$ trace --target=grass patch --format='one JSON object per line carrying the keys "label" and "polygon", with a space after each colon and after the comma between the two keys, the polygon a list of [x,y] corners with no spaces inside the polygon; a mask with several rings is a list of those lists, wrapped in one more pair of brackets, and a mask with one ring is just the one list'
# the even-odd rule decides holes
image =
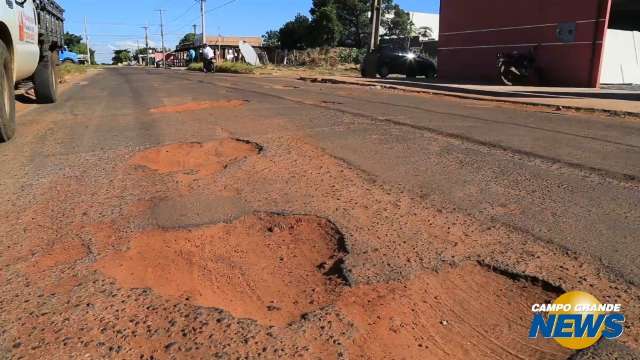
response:
{"label": "grass patch", "polygon": [[68,78],[73,76],[85,74],[88,70],[101,68],[99,65],[81,65],[65,63],[58,66],[58,72],[60,80],[63,81]]}
{"label": "grass patch", "polygon": [[[253,74],[255,71],[255,67],[251,65],[245,63],[235,62],[224,62],[216,64],[216,72],[223,73],[246,74]],[[187,70],[194,71],[203,71],[203,63],[192,63],[188,65]]]}
{"label": "grass patch", "polygon": [[254,74],[255,70],[254,66],[245,63],[235,62],[224,62],[216,65],[216,71],[222,73],[248,74]]}
{"label": "grass patch", "polygon": [[270,75],[293,76],[354,76],[359,77],[360,75],[359,65],[347,64],[342,64],[334,66],[316,66],[310,65],[302,66],[280,65],[269,65],[261,67],[257,71],[257,75]]}
{"label": "grass patch", "polygon": [[192,63],[188,65],[187,70],[192,71],[197,71],[202,72],[203,70],[203,63]]}

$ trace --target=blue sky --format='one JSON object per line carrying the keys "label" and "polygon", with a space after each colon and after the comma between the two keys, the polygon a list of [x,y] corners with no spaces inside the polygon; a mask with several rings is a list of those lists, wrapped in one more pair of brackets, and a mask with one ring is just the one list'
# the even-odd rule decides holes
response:
{"label": "blue sky", "polygon": [[[142,47],[144,40],[144,31],[141,27],[148,23],[150,27],[150,42],[158,47],[160,43],[159,13],[153,10],[162,8],[166,10],[165,17],[165,45],[173,48],[185,33],[192,31],[192,24],[199,24],[199,6],[196,0],[56,0],[66,11],[66,31],[82,35],[84,18],[87,17],[89,36],[92,48],[96,49],[98,62],[109,62],[114,48],[135,48],[137,40]],[[276,29],[298,13],[308,14],[312,0],[207,0],[207,10],[214,10],[207,15],[207,33],[244,36],[259,35],[270,29]],[[439,0],[396,0],[405,10],[437,13],[439,8]],[[214,9],[229,2],[230,3],[218,9]]]}

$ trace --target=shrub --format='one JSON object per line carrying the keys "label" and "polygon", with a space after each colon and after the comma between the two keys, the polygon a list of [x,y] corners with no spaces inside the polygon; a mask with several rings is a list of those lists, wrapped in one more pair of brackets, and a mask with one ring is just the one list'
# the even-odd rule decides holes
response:
{"label": "shrub", "polygon": [[[251,74],[255,72],[254,66],[245,63],[237,62],[223,62],[216,64],[216,72],[224,73],[245,74]],[[203,63],[192,63],[188,65],[187,70],[196,71],[203,72]]]}
{"label": "shrub", "polygon": [[255,72],[254,66],[245,63],[239,62],[224,62],[216,64],[216,72],[224,73],[245,74],[251,74]]}
{"label": "shrub", "polygon": [[88,67],[84,65],[78,65],[74,64],[64,63],[65,64],[61,64],[58,68],[60,74],[62,78],[64,78],[70,75],[77,74],[83,74],[87,71]]}
{"label": "shrub", "polygon": [[203,70],[203,63],[192,63],[188,65],[187,70],[194,71],[198,71],[202,72]]}

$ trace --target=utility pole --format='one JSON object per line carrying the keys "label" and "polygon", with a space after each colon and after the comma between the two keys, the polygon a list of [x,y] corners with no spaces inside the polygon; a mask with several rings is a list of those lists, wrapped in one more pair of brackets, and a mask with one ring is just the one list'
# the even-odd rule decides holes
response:
{"label": "utility pole", "polygon": [[206,0],[200,0],[201,23],[202,39],[202,45],[207,44],[206,27],[205,11],[206,5],[205,7]]}
{"label": "utility pole", "polygon": [[163,69],[164,68],[166,68],[166,58],[164,42],[164,33],[163,14],[164,9],[159,9],[160,17],[161,40],[162,52]]}
{"label": "utility pole", "polygon": [[372,6],[371,10],[372,18],[372,26],[371,37],[369,47],[369,51],[373,51],[378,47],[379,43],[381,16],[382,9],[381,8],[381,0],[372,0]]}
{"label": "utility pole", "polygon": [[375,78],[376,76],[378,64],[378,56],[375,51],[379,46],[379,41],[381,17],[381,0],[371,0],[371,34],[368,46],[368,52],[363,61],[363,65],[362,76],[370,78]]}
{"label": "utility pole", "polygon": [[197,25],[195,24],[191,25],[193,26],[194,40],[195,43],[195,37],[197,37]]}
{"label": "utility pole", "polygon": [[86,44],[87,49],[87,53],[88,65],[91,65],[91,61],[90,50],[89,40],[87,30],[87,19],[85,15],[84,22],[84,33]]}
{"label": "utility pole", "polygon": [[145,56],[146,61],[146,65],[148,68],[149,64],[149,47],[148,36],[148,32],[149,26],[144,26],[143,28],[145,31],[145,46],[146,58]]}
{"label": "utility pole", "polygon": [[136,40],[137,46],[137,54],[138,58],[137,62],[139,66],[140,64],[140,54],[141,56],[140,49],[139,40]]}
{"label": "utility pole", "polygon": [[218,50],[216,58],[217,58],[217,61],[222,62],[223,60],[221,57],[221,45],[222,41],[221,30],[219,26],[218,27]]}

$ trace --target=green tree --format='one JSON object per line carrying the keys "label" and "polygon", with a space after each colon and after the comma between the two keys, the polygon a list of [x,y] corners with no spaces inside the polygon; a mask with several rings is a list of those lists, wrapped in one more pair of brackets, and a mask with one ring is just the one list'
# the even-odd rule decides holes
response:
{"label": "green tree", "polygon": [[70,49],[81,44],[83,39],[81,36],[67,32],[65,32],[63,36],[64,40],[64,45],[68,47]]}
{"label": "green tree", "polygon": [[382,26],[385,30],[384,37],[407,37],[411,35],[413,28],[413,24],[409,13],[401,9],[399,5],[393,5],[393,16],[384,18],[382,22]]}
{"label": "green tree", "polygon": [[193,33],[188,33],[183,36],[183,37],[179,42],[178,46],[180,46],[186,44],[193,44],[195,43],[196,35]]}
{"label": "green tree", "polygon": [[421,27],[416,28],[418,29],[413,29],[415,30],[414,34],[418,36],[422,39],[433,39],[434,37],[433,29],[431,27],[427,26],[423,26]]}
{"label": "green tree", "polygon": [[120,49],[118,50],[114,50],[114,55],[112,58],[112,64],[116,65],[118,64],[130,62],[132,59],[131,53],[129,49]]}
{"label": "green tree", "polygon": [[280,36],[279,31],[272,30],[268,30],[262,37],[263,41],[263,45],[267,47],[279,47],[280,45]]}
{"label": "green tree", "polygon": [[[340,35],[338,44],[342,46],[362,48],[367,44],[367,39],[371,31],[371,0],[314,0],[310,12],[314,16],[319,15],[322,9],[331,6],[335,9],[337,22],[340,24]],[[390,14],[394,9],[393,0],[382,0],[383,16]]]}
{"label": "green tree", "polygon": [[[70,47],[69,50],[77,54],[82,55],[86,55],[87,51],[86,43],[81,43],[74,46],[75,47]],[[90,48],[91,63],[94,65],[97,64],[95,54],[95,50],[92,48]]]}
{"label": "green tree", "polygon": [[341,39],[343,34],[342,25],[338,20],[336,8],[333,4],[330,4],[320,8],[314,8],[312,12],[313,17],[310,25],[309,44],[313,46],[330,47],[335,47]]}
{"label": "green tree", "polygon": [[281,47],[289,50],[306,48],[309,43],[310,31],[310,21],[308,17],[298,13],[294,19],[284,24],[279,31],[279,36]]}

